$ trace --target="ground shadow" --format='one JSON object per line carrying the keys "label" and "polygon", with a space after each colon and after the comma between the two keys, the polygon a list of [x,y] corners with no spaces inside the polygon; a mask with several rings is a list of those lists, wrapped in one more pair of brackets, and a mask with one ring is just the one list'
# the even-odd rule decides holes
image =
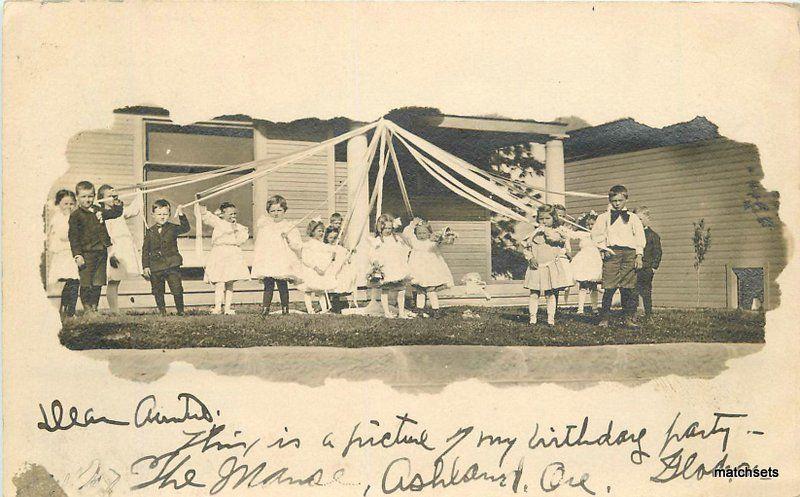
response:
{"label": "ground shadow", "polygon": [[582,389],[603,381],[614,381],[634,386],[662,376],[675,375],[691,378],[712,378],[726,369],[728,360],[758,352],[764,344],[682,343],[678,344],[622,345],[587,347],[496,347],[474,346],[418,346],[351,349],[323,347],[255,347],[243,349],[205,348],[165,350],[93,350],[80,352],[86,356],[109,363],[110,372],[117,377],[139,382],[152,382],[166,375],[171,362],[185,362],[198,369],[231,376],[252,376],[275,382],[291,382],[313,387],[323,385],[327,379],[342,379],[350,381],[378,380],[396,389],[411,392],[436,392],[455,382],[473,379],[499,386],[554,383],[574,389]]}

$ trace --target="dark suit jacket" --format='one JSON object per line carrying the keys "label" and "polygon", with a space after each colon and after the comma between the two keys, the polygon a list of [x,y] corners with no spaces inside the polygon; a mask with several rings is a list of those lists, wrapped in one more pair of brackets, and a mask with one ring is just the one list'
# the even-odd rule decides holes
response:
{"label": "dark suit jacket", "polygon": [[161,228],[159,234],[159,225],[155,224],[146,230],[144,239],[142,253],[142,264],[143,268],[150,268],[151,271],[162,271],[169,268],[180,267],[183,261],[177,246],[177,240],[179,235],[189,232],[191,228],[188,219],[185,215],[179,216],[180,222],[180,226],[170,222],[165,223]]}
{"label": "dark suit jacket", "polygon": [[104,220],[117,218],[123,214],[123,204],[118,204],[106,210],[94,205],[90,209],[78,208],[72,212],[69,219],[68,237],[73,257],[80,255],[88,251],[101,251],[112,245],[105,223],[98,220],[96,212],[101,212]]}
{"label": "dark suit jacket", "polygon": [[645,233],[646,243],[643,254],[643,269],[658,269],[662,256],[662,250],[660,238],[658,234],[650,228],[646,226]]}

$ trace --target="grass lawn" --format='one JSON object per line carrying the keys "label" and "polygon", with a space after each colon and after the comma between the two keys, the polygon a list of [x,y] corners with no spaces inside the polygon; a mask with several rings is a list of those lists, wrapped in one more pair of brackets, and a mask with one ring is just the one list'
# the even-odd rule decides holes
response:
{"label": "grass lawn", "polygon": [[[144,311],[132,311],[127,314],[82,316],[67,320],[59,335],[62,345],[77,350],[104,348],[160,349],[193,347],[310,346],[353,347],[368,347],[408,345],[576,346],[639,343],[709,342],[735,342],[760,343],[764,341],[764,314],[746,311],[665,309],[655,311],[653,319],[638,329],[625,329],[612,320],[611,327],[601,328],[595,325],[596,318],[576,315],[574,310],[560,308],[555,327],[528,324],[527,309],[520,307],[453,307],[444,309],[440,318],[404,320],[356,316],[291,314],[287,316],[273,315],[265,319],[258,315],[256,306],[238,306],[236,316],[214,316],[205,311],[190,311],[186,317],[170,316],[163,317]],[[465,318],[463,314],[468,309],[480,318]]]}

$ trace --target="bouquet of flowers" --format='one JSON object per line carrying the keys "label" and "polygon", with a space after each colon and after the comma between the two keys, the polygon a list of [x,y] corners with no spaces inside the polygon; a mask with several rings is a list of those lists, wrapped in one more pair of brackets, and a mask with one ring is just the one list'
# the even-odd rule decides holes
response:
{"label": "bouquet of flowers", "polygon": [[367,280],[369,284],[375,285],[379,285],[383,280],[385,276],[382,265],[377,262],[373,262],[371,266],[370,270],[367,274]]}
{"label": "bouquet of flowers", "polygon": [[431,238],[434,242],[441,244],[453,244],[458,237],[457,233],[455,233],[448,225],[439,232],[433,234]]}
{"label": "bouquet of flowers", "polygon": [[557,230],[559,229],[540,226],[534,232],[531,236],[531,242],[537,244],[548,242],[553,245],[560,246],[565,246],[565,238],[563,234]]}

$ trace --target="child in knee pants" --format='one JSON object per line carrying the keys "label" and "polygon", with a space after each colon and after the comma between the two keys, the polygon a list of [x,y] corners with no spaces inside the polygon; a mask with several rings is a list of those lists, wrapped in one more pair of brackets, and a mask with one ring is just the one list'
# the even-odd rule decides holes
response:
{"label": "child in knee pants", "polygon": [[592,238],[599,246],[609,249],[614,252],[605,256],[603,264],[603,285],[604,291],[602,304],[600,326],[608,326],[608,317],[614,293],[620,290],[626,326],[635,326],[633,319],[637,305],[636,284],[636,271],[642,268],[642,260],[645,243],[644,228],[638,216],[627,209],[628,191],[623,185],[616,185],[610,189],[608,196],[610,205],[608,211],[601,213],[592,229]]}
{"label": "child in knee pants", "polygon": [[117,218],[122,215],[123,211],[121,204],[108,209],[104,209],[94,204],[95,198],[95,189],[93,184],[87,181],[81,181],[76,186],[76,194],[78,206],[70,215],[69,220],[68,237],[72,255],[79,269],[80,291],[80,298],[85,310],[89,312],[96,311],[99,303],[102,288],[106,283],[106,267],[108,255],[108,248],[112,244],[105,224],[105,220]]}

